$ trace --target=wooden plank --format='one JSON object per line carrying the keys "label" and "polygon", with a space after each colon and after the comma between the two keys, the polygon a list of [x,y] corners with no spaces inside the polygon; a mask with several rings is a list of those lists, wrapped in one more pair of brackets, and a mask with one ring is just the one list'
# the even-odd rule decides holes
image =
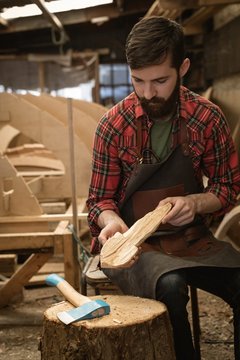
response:
{"label": "wooden plank", "polygon": [[16,234],[0,234],[0,251],[7,251],[10,253],[14,253],[14,251],[25,249],[29,252],[35,249],[53,248],[54,246],[54,240],[53,233],[51,232],[45,233],[30,233],[20,234],[22,233]]}
{"label": "wooden plank", "polygon": [[[47,158],[47,157],[39,155],[39,154],[30,153],[28,154],[24,154],[20,155],[16,154],[12,155],[7,154],[8,157],[11,163],[20,171],[23,169],[22,171],[27,173],[29,167],[30,172],[41,171],[59,171],[63,173],[64,173],[64,170],[62,162],[60,160],[56,159]],[[50,170],[45,170],[45,169],[49,169]]]}
{"label": "wooden plank", "polygon": [[41,233],[47,232],[55,230],[53,228],[52,230],[50,225],[54,226],[54,223],[40,222],[30,222],[26,223],[22,222],[17,222],[19,223],[2,223],[0,226],[0,234],[4,234],[27,233],[34,233],[38,232]]}
{"label": "wooden plank", "polygon": [[[26,286],[29,287],[33,286],[44,285],[46,284],[45,279],[46,281],[46,274],[42,275],[44,274],[37,274],[35,275],[31,278]],[[64,272],[58,272],[58,275],[63,278],[64,278]]]}
{"label": "wooden plank", "polygon": [[60,170],[37,170],[37,169],[35,170],[28,171],[24,170],[18,170],[18,174],[21,176],[25,177],[42,176],[62,176],[66,173],[64,171]]}
{"label": "wooden plank", "polygon": [[60,202],[40,202],[40,205],[43,210],[44,213],[49,214],[56,214],[65,213],[66,211],[66,203],[62,201],[58,201]]}
{"label": "wooden plank", "polygon": [[54,261],[54,257],[52,258],[51,258],[49,262],[45,263],[39,270],[37,274],[40,275],[44,275],[52,273],[64,273],[64,265],[63,263],[64,259],[62,259],[62,262],[52,262]]}
{"label": "wooden plank", "polygon": [[[71,214],[44,214],[37,216],[33,215],[17,216],[1,216],[0,219],[0,223],[15,223],[22,222],[26,223],[31,222],[54,222],[66,220],[72,220],[73,215]],[[82,220],[87,218],[88,213],[78,213],[78,220]]]}
{"label": "wooden plank", "polygon": [[4,307],[4,306],[8,305],[12,298],[20,292],[21,292],[23,287],[27,284],[30,278],[37,273],[44,263],[52,256],[52,252],[46,253],[32,254],[26,261],[14,274],[8,281],[0,290],[0,307]]}

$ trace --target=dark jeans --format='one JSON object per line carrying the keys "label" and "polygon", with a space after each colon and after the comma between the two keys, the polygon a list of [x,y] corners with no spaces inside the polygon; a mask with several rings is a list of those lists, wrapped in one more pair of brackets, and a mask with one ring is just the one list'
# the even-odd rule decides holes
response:
{"label": "dark jeans", "polygon": [[233,311],[234,321],[234,340],[235,360],[240,360],[240,269],[219,268],[209,267],[199,267],[195,268],[181,269],[167,273],[160,277],[157,283],[156,290],[156,298],[167,306],[173,330],[175,348],[176,356],[176,360],[195,360],[195,351],[193,345],[190,325],[188,319],[188,315],[186,307],[189,300],[188,291],[188,285],[204,290],[221,298],[230,305]]}

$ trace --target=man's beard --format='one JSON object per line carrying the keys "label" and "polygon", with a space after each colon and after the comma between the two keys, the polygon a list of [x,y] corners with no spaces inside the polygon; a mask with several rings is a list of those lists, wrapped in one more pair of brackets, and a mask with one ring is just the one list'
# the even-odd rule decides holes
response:
{"label": "man's beard", "polygon": [[144,97],[142,98],[137,95],[140,101],[142,107],[149,117],[150,118],[154,119],[158,119],[164,117],[166,117],[171,114],[176,110],[176,105],[178,101],[179,96],[180,82],[180,77],[178,76],[176,84],[174,89],[171,95],[165,100],[164,98],[156,96],[149,100],[145,99]]}

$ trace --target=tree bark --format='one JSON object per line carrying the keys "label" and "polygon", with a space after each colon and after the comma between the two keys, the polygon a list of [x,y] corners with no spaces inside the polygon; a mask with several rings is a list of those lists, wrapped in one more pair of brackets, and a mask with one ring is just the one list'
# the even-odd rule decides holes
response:
{"label": "tree bark", "polygon": [[175,360],[175,355],[173,347],[172,332],[167,310],[163,304],[154,300],[140,298],[138,297],[118,295],[109,295],[107,296],[93,297],[93,299],[100,298],[109,303],[111,310],[110,314],[103,317],[90,320],[84,320],[76,322],[70,325],[65,325],[58,320],[57,315],[58,312],[71,309],[72,305],[67,302],[60,303],[50,308],[45,312],[44,317],[43,329],[40,343],[41,357],[42,360],[149,360]]}

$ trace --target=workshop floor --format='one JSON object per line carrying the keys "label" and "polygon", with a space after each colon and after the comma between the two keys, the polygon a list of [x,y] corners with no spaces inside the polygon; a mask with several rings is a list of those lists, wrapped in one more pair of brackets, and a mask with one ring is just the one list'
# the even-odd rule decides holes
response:
{"label": "workshop floor", "polygon": [[[54,303],[64,300],[55,288],[45,287],[25,290],[24,295],[24,301],[19,304],[10,306],[0,310],[0,360],[25,360],[29,359],[34,360],[41,360],[41,355],[38,349],[39,339],[41,335],[42,326],[43,312]],[[202,332],[201,343],[202,360],[233,360],[233,340],[232,317],[231,311],[227,305],[219,299],[199,290],[200,315],[201,327]]]}

